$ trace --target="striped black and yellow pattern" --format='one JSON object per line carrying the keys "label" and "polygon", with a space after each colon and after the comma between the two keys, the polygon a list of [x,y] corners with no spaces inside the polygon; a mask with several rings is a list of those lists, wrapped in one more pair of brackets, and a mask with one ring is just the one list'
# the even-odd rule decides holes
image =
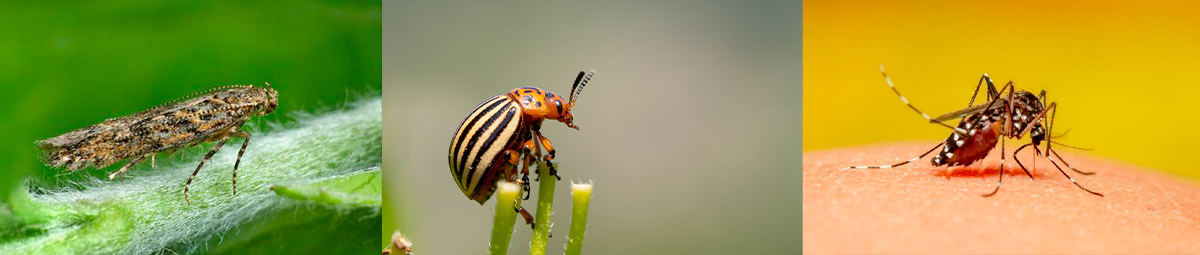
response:
{"label": "striped black and yellow pattern", "polygon": [[451,172],[459,187],[467,197],[483,204],[490,197],[493,192],[492,188],[506,166],[504,157],[504,152],[510,143],[519,136],[522,114],[522,109],[517,102],[505,94],[500,94],[489,99],[480,104],[463,120],[452,138],[449,150],[448,159]]}

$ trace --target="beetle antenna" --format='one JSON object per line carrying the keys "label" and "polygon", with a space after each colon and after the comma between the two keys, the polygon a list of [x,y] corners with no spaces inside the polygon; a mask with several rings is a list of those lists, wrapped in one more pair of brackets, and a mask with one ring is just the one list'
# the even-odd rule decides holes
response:
{"label": "beetle antenna", "polygon": [[582,71],[578,74],[576,79],[572,86],[571,95],[569,99],[569,104],[574,105],[576,101],[584,86],[590,81],[591,77],[595,74],[595,70],[589,70],[587,71]]}

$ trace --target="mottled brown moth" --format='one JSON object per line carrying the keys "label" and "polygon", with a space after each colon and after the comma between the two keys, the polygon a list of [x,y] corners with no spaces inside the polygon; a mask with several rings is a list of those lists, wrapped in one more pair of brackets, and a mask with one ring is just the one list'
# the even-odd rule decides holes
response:
{"label": "mottled brown moth", "polygon": [[217,141],[216,145],[206,154],[187,181],[184,190],[185,201],[190,202],[188,192],[192,181],[206,162],[232,137],[240,137],[244,139],[233,169],[233,194],[236,195],[236,173],[251,136],[240,128],[250,117],[268,115],[277,108],[277,92],[267,83],[266,86],[242,85],[225,86],[199,92],[135,114],[106,120],[100,123],[36,142],[45,154],[41,157],[47,166],[74,171],[89,168],[103,168],[128,159],[126,164],[108,176],[110,180],[127,171],[132,166],[149,157],[153,167],[156,153],[171,152],[204,142]]}

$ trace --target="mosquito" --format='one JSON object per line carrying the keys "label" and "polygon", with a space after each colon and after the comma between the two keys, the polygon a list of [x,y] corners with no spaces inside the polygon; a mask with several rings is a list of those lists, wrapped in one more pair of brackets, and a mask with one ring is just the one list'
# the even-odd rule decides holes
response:
{"label": "mosquito", "polygon": [[[1058,162],[1077,173],[1090,176],[1095,172],[1085,172],[1072,167],[1052,148],[1051,144],[1075,148],[1050,140],[1055,137],[1048,136],[1052,130],[1057,107],[1056,102],[1047,102],[1045,89],[1036,96],[1028,91],[1016,89],[1011,80],[998,90],[986,72],[978,82],[968,107],[933,118],[912,105],[896,88],[886,73],[882,65],[879,66],[887,84],[902,102],[931,123],[940,125],[954,130],[949,137],[921,155],[905,161],[889,165],[871,166],[851,166],[841,169],[880,169],[897,167],[917,161],[941,147],[941,151],[930,160],[934,166],[946,166],[969,165],[984,158],[999,142],[1001,146],[1001,162],[999,178],[995,189],[981,196],[989,197],[997,193],[1002,184],[1006,162],[1004,138],[1021,139],[1028,133],[1031,141],[1019,147],[1013,154],[1013,158],[1025,173],[1032,179],[1032,175],[1015,155],[1030,145],[1035,151],[1037,156],[1044,156],[1067,178],[1076,186],[1085,191],[1098,196],[1103,195],[1083,187],[1060,167]],[[980,104],[974,104],[977,96],[986,82],[986,101]],[[960,119],[957,126],[951,126],[943,122]],[[1037,148],[1045,141],[1044,153]]]}

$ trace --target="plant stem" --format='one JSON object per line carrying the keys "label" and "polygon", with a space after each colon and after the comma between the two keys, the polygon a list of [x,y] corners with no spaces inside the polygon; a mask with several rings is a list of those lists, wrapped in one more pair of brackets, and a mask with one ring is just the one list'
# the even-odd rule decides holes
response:
{"label": "plant stem", "polygon": [[493,223],[493,228],[490,246],[490,254],[495,255],[502,255],[506,254],[510,243],[516,218],[516,204],[521,192],[519,185],[501,180],[497,185],[497,189],[496,198],[497,204],[495,217]]}
{"label": "plant stem", "polygon": [[587,222],[588,209],[590,201],[593,185],[589,183],[582,183],[578,184],[572,183],[572,191],[573,199],[572,216],[569,236],[566,251],[566,255],[580,255],[586,230]]}
{"label": "plant stem", "polygon": [[[530,255],[545,255],[550,233],[552,208],[554,200],[554,192],[557,180],[556,177],[550,174],[550,166],[543,163],[539,163],[538,171],[539,177],[539,187],[538,204],[534,227],[534,234],[531,241]],[[556,169],[557,169],[557,163],[552,163]]]}

